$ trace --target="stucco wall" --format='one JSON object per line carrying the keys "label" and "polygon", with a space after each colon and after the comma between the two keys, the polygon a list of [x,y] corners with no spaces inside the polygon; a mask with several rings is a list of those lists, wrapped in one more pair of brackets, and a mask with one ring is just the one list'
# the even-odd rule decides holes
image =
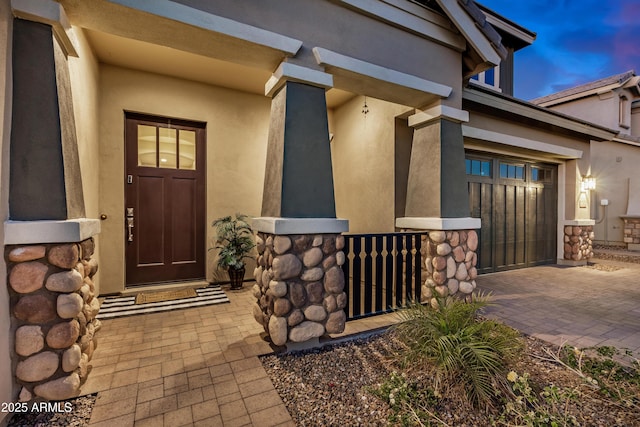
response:
{"label": "stucco wall", "polygon": [[[11,26],[12,17],[9,2],[0,2],[0,57],[2,61],[0,65],[0,103],[0,186],[0,219],[1,223],[8,219],[8,197],[9,179],[9,147],[11,124],[11,77]],[[12,402],[14,397],[12,380],[13,376],[11,368],[10,350],[13,346],[9,307],[9,299],[6,279],[7,273],[4,257],[0,257],[0,402]],[[0,227],[0,242],[4,242],[4,227]],[[7,414],[0,411],[0,425]]]}
{"label": "stucco wall", "polygon": [[[211,247],[213,235],[210,225],[215,218],[239,212],[254,216],[260,215],[269,119],[270,99],[260,96],[144,72],[103,65],[100,69],[100,100],[99,107],[100,162],[99,185],[100,189],[99,212],[109,217],[103,222],[100,243],[101,294],[123,291],[125,277],[124,248],[124,110],[207,122],[207,127],[207,234],[206,239],[207,247]],[[211,280],[213,276],[212,260],[213,252],[208,252],[207,278]]]}
{"label": "stucco wall", "polygon": [[[628,178],[639,176],[637,170],[640,163],[640,147],[613,142],[595,142],[591,144],[592,162],[592,175],[597,179],[597,187],[594,193],[595,199],[591,207],[598,222],[595,227],[596,240],[623,244],[623,221],[619,218],[626,213],[628,197]],[[607,199],[609,203],[605,210],[600,204],[601,199]]]}
{"label": "stucco wall", "polygon": [[[619,126],[619,95],[625,92],[611,91],[604,94],[591,96],[567,103],[554,106],[551,109],[603,126],[619,131],[623,133],[628,133],[628,130]],[[630,94],[627,98],[631,99]]]}
{"label": "stucco wall", "polygon": [[[100,167],[99,154],[99,124],[98,107],[99,85],[99,65],[89,45],[82,29],[78,27],[73,27],[79,57],[68,57],[69,73],[70,77],[78,147],[78,152],[85,207],[85,217],[95,219],[99,218],[99,171]],[[99,261],[100,235],[94,237],[96,244],[94,256]],[[100,284],[100,270],[93,278],[99,294]]]}
{"label": "stucco wall", "polygon": [[[249,1],[223,0],[212,1],[200,0],[180,0],[177,2],[205,11],[300,40],[304,43],[301,52],[289,61],[309,67],[322,69],[312,55],[311,48],[322,47],[352,57],[413,75],[455,88],[453,92],[443,103],[459,108],[461,100],[462,73],[452,73],[451,70],[460,70],[462,66],[460,52],[386,23],[379,19],[371,17],[333,1],[301,0],[292,1],[270,0]],[[405,13],[395,10],[400,16]],[[410,19],[410,14],[406,13],[406,19]],[[440,17],[443,22],[448,18]],[[340,87],[347,90],[354,88]]]}
{"label": "stucco wall", "polygon": [[630,119],[631,125],[630,134],[636,137],[640,137],[640,101],[637,101],[631,111],[631,121]]}
{"label": "stucco wall", "polygon": [[364,97],[358,96],[333,111],[331,132],[335,134],[331,144],[337,217],[349,219],[349,231],[355,233],[378,232],[393,232],[395,228],[394,156],[395,136],[395,118],[408,111],[408,107],[390,103],[367,97],[368,114],[362,114]]}

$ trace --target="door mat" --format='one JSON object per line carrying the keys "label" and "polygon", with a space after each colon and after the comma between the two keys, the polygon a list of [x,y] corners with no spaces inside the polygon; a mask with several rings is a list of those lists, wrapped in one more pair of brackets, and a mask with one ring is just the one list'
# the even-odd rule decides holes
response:
{"label": "door mat", "polygon": [[140,304],[168,301],[187,298],[197,297],[197,294],[194,288],[183,288],[185,289],[171,290],[152,292],[141,292],[136,295],[135,304],[139,305]]}
{"label": "door mat", "polygon": [[[195,289],[196,296],[153,302],[145,302],[140,304],[136,304],[136,296],[108,297],[103,300],[99,313],[96,317],[101,320],[134,315],[145,314],[188,308],[205,306],[230,302],[228,298],[219,285],[211,285],[205,288]],[[155,294],[155,292],[147,294]]]}

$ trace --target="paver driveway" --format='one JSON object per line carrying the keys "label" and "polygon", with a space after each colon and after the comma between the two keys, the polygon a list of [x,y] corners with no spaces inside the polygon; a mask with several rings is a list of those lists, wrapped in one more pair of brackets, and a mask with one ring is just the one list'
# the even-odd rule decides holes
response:
{"label": "paver driveway", "polygon": [[496,317],[522,332],[559,345],[565,343],[580,347],[608,345],[633,350],[636,356],[640,357],[640,264],[608,262],[595,260],[596,264],[615,266],[619,270],[605,271],[589,267],[565,267],[554,265],[537,267],[483,275],[478,279],[478,286],[483,290],[492,292],[494,305],[487,310],[489,316]]}

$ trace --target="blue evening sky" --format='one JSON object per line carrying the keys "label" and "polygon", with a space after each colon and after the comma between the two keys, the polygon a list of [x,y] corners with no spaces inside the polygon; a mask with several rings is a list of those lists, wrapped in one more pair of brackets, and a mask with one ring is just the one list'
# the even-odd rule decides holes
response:
{"label": "blue evening sky", "polygon": [[533,44],[517,52],[515,56],[515,96],[526,100],[550,94],[561,90],[633,69],[640,75],[640,0],[477,0],[482,4],[503,16],[536,33],[537,37]]}

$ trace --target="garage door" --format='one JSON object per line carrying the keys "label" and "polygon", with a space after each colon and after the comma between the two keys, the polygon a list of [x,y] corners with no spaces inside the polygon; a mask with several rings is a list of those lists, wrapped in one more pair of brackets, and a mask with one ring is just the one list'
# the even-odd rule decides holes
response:
{"label": "garage door", "polygon": [[486,157],[480,154],[466,153],[466,169],[470,199],[471,216],[482,219],[482,227],[479,232],[478,271],[484,273],[520,268],[556,262],[557,205],[557,166],[553,165],[505,157]]}

